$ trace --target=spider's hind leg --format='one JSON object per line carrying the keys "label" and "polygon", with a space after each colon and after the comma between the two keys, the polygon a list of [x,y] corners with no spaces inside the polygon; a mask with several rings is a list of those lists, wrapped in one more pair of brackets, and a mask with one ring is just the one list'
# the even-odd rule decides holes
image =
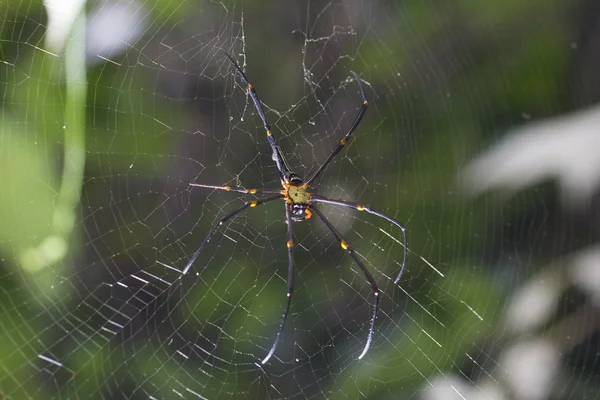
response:
{"label": "spider's hind leg", "polygon": [[294,265],[293,254],[294,242],[293,240],[292,215],[287,203],[285,204],[286,214],[286,220],[288,228],[287,233],[288,265],[287,292],[287,300],[281,322],[280,327],[274,342],[267,356],[263,359],[261,363],[264,364],[269,360],[276,350],[280,337],[283,331],[290,308],[294,285]]}
{"label": "spider's hind leg", "polygon": [[336,238],[343,250],[346,250],[355,263],[359,266],[370,285],[374,293],[375,299],[372,317],[369,331],[367,341],[363,350],[358,358],[362,359],[369,349],[371,345],[372,341],[376,317],[378,312],[379,306],[380,291],[374,278],[349,244],[345,241],[341,235],[320,210],[311,205],[311,208],[324,223]]}

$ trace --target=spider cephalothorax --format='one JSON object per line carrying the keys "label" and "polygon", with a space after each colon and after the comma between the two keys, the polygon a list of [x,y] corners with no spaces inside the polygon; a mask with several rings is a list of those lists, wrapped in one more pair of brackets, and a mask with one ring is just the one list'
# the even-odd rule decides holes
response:
{"label": "spider cephalothorax", "polygon": [[263,123],[272,152],[272,157],[277,167],[284,190],[266,189],[247,189],[199,184],[189,184],[193,186],[249,194],[271,194],[271,196],[247,202],[243,206],[221,218],[209,233],[183,270],[183,274],[187,273],[206,245],[220,226],[233,217],[243,211],[277,199],[283,199],[285,204],[287,231],[288,266],[287,289],[287,300],[277,335],[271,348],[266,357],[262,361],[263,365],[269,360],[275,351],[285,324],[289,310],[293,293],[294,273],[293,251],[294,247],[292,223],[307,220],[315,213],[326,226],[341,246],[359,267],[370,285],[375,297],[373,312],[367,341],[359,359],[365,355],[371,345],[379,303],[380,291],[373,277],[355,251],[319,209],[313,204],[316,202],[332,204],[366,212],[377,216],[387,221],[401,229],[403,236],[404,253],[400,271],[394,283],[399,281],[404,270],[407,254],[406,229],[400,222],[386,215],[359,204],[350,201],[333,199],[309,193],[307,189],[309,184],[315,180],[332,160],[342,149],[346,145],[365,114],[368,104],[365,92],[360,80],[356,74],[351,72],[358,83],[363,102],[357,115],[345,136],[341,139],[325,161],[306,183],[296,174],[292,172],[281,150],[278,146],[275,139],[255,90],[242,70],[232,57],[226,54],[229,59],[246,84],[257,111]]}
{"label": "spider cephalothorax", "polygon": [[312,214],[309,209],[311,196],[307,191],[308,185],[304,184],[300,180],[299,184],[289,183],[283,183],[284,189],[282,193],[286,202],[286,206],[291,214],[291,219],[296,222],[304,221],[311,218]]}

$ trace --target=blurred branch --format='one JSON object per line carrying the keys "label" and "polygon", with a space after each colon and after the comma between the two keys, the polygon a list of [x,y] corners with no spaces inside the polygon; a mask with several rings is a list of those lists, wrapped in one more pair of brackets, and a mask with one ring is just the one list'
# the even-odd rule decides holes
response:
{"label": "blurred branch", "polygon": [[68,248],[68,239],[75,225],[75,209],[79,203],[82,186],[85,163],[85,109],[87,90],[85,62],[85,32],[86,20],[84,14],[80,13],[74,21],[65,51],[66,91],[64,118],[65,124],[63,128],[65,137],[64,148],[64,162],[60,187],[55,206],[52,221],[52,233],[42,240],[38,246],[27,249],[19,256],[22,267],[30,271],[36,271],[60,261],[66,256]]}

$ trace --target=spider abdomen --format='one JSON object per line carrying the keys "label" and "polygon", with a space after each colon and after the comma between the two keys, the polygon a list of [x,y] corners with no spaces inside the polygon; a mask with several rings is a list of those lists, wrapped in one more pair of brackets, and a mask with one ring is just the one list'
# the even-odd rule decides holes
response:
{"label": "spider abdomen", "polygon": [[309,218],[310,218],[311,214],[309,210],[308,209],[308,205],[306,204],[296,204],[291,203],[289,206],[292,215],[291,217],[293,221],[298,222],[303,221]]}

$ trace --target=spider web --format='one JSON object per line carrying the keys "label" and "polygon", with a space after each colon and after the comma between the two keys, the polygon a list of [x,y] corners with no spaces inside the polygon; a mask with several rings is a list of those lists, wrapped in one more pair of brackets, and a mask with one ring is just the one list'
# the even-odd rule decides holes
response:
{"label": "spider web", "polygon": [[[478,48],[502,35],[496,32],[471,43],[472,32],[455,31],[443,40],[444,28],[462,7],[427,3],[395,5],[370,1],[256,4],[229,2],[132,3],[123,0],[90,4],[87,47],[86,166],[74,230],[65,257],[34,272],[22,268],[22,243],[45,244],[63,161],[57,148],[64,147],[62,109],[65,86],[58,56],[43,50],[43,33],[48,27],[40,4],[12,4],[4,18],[2,85],[5,100],[2,147],[11,171],[22,171],[7,185],[19,201],[2,205],[0,325],[2,331],[0,392],[4,397],[105,398],[491,398],[519,390],[503,381],[508,369],[502,350],[522,343],[501,323],[504,294],[526,278],[511,269],[504,275],[488,265],[503,262],[511,266],[535,263],[537,254],[512,250],[518,239],[505,243],[504,218],[492,196],[474,205],[457,196],[456,173],[469,160],[482,129],[499,136],[497,108],[512,114],[520,105],[497,104],[477,91],[477,82],[489,90],[507,89],[504,83],[485,84]],[[338,199],[358,201],[401,221],[408,227],[408,263],[402,279],[394,285],[404,250],[400,230],[375,216],[332,205],[320,207],[372,273],[382,292],[372,347],[362,361],[357,359],[367,340],[374,297],[364,276],[317,217],[294,225],[296,278],[292,305],[278,349],[266,365],[260,363],[273,344],[286,300],[287,261],[285,213],[282,200],[247,210],[222,226],[185,277],[180,273],[218,219],[257,196],[193,187],[189,183],[279,189],[280,181],[262,125],[243,82],[222,52],[230,53],[246,72],[261,99],[276,138],[292,169],[305,179],[314,173],[349,127],[362,102],[350,70],[362,78],[369,100],[368,112],[350,142],[309,191]],[[132,34],[111,52],[94,45],[93,33],[104,13],[115,15],[124,5]],[[566,378],[563,398],[584,394],[597,399],[591,387]],[[523,225],[516,229],[536,239],[544,228]],[[526,193],[526,202],[546,206],[547,199]],[[547,102],[548,115],[560,108]],[[471,81],[451,79],[480,74]]]}

